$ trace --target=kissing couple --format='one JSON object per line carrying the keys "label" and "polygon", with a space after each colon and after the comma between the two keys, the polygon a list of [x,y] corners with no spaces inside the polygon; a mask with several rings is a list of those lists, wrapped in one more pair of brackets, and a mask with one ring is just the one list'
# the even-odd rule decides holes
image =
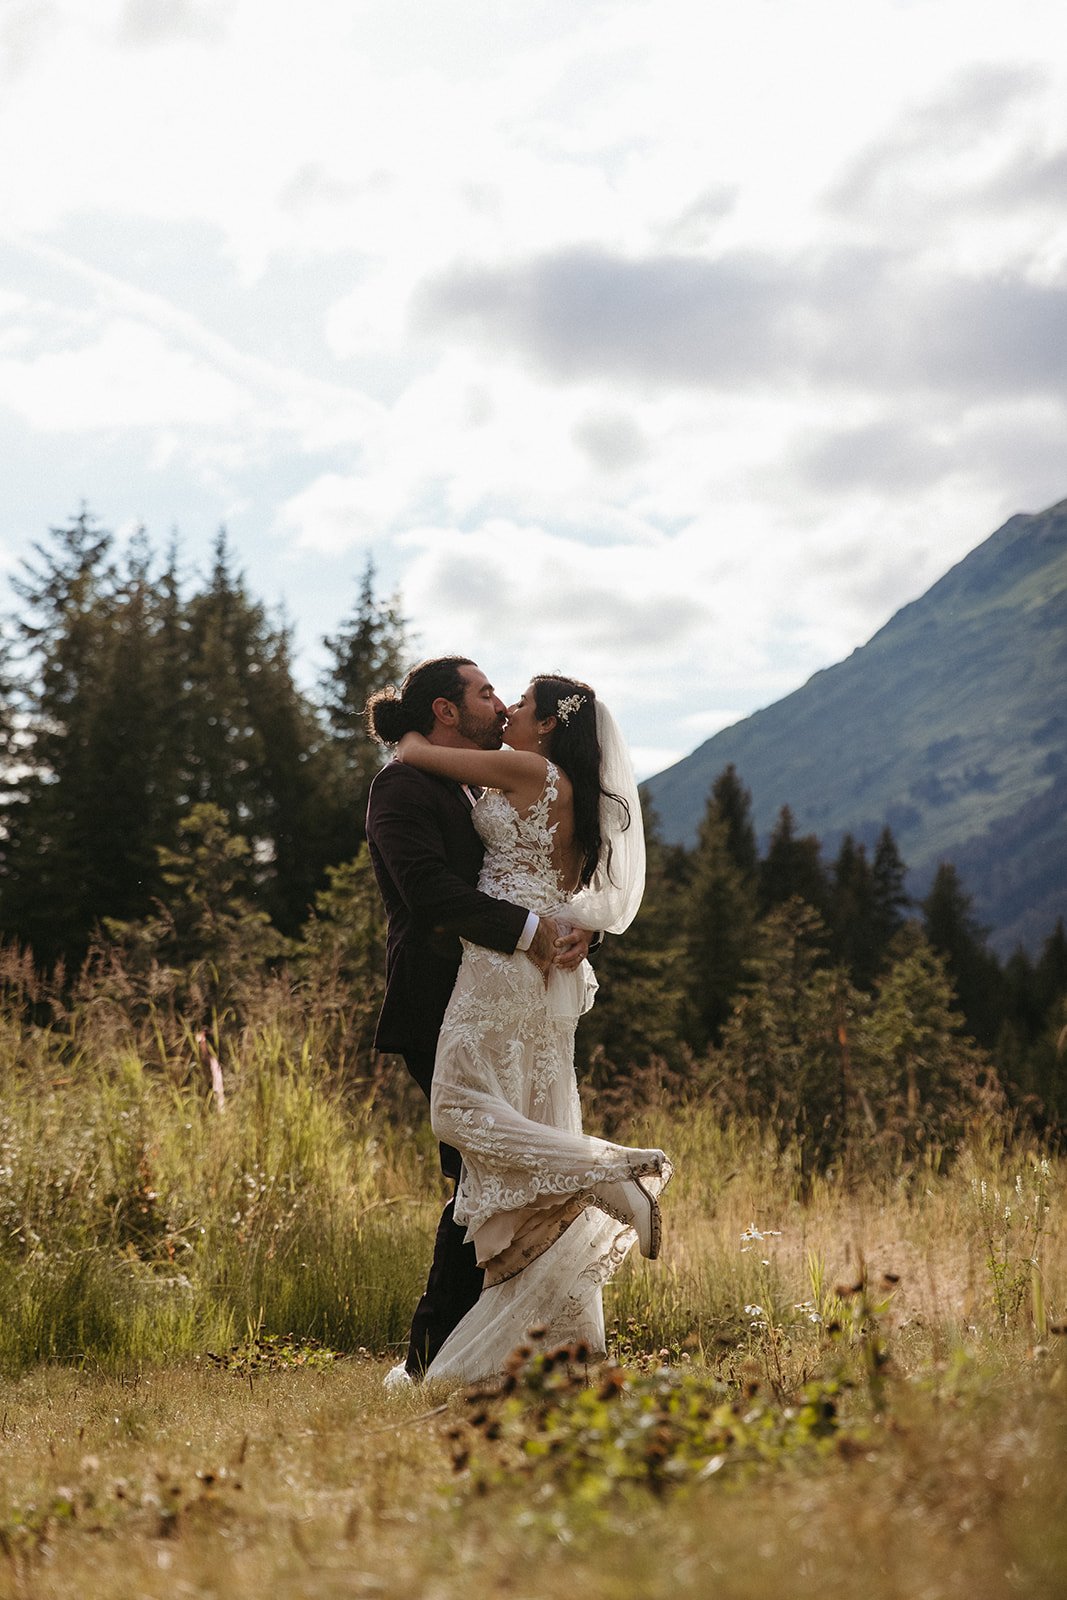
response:
{"label": "kissing couple", "polygon": [[554,1343],[581,1342],[595,1355],[606,1349],[601,1289],[637,1241],[644,1256],[657,1256],[661,1232],[658,1196],[672,1170],[662,1150],[629,1148],[583,1133],[574,1065],[574,1030],[597,990],[587,954],[604,933],[623,933],[639,909],[646,871],[642,816],[630,759],[613,717],[587,684],[555,674],[536,676],[516,703],[507,708],[473,660],[448,657],[422,662],[396,687],[373,694],[366,709],[369,730],[395,753],[371,784],[366,829],[370,856],[387,913],[387,980],[374,1047],[399,1054],[428,1100],[444,1173],[456,1186],[439,1223],[427,1286],[414,1315],[406,1360],[386,1377],[390,1386],[425,1377],[471,1381],[496,1375],[535,1325]]}

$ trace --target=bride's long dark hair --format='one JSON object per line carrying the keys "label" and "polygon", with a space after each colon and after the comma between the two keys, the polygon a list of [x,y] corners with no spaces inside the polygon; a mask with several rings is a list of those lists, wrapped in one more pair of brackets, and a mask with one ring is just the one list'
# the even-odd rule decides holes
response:
{"label": "bride's long dark hair", "polygon": [[[602,795],[615,800],[626,814],[625,829],[633,823],[629,806],[623,798],[604,789],[601,783],[601,751],[597,728],[595,691],[585,683],[556,674],[546,674],[533,677],[536,716],[539,720],[556,717],[556,726],[551,732],[547,754],[566,774],[572,783],[575,837],[582,853],[579,886],[587,886],[596,871],[604,850],[600,806]],[[608,843],[605,867],[610,871],[611,847]]]}

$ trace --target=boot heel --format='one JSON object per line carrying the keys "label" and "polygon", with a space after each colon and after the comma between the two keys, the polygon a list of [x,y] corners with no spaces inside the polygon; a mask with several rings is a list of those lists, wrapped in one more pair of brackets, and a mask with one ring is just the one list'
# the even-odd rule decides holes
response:
{"label": "boot heel", "polygon": [[600,1186],[592,1192],[598,1208],[636,1231],[640,1253],[648,1259],[656,1259],[660,1251],[662,1236],[662,1220],[658,1201],[644,1186],[639,1177]]}

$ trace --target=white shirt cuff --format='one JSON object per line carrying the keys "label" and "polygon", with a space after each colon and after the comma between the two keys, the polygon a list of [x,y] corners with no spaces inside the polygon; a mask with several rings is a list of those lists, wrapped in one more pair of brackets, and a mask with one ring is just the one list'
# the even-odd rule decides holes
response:
{"label": "white shirt cuff", "polygon": [[528,915],[525,925],[516,946],[516,952],[526,952],[530,947],[538,928],[540,919],[538,915],[531,911]]}

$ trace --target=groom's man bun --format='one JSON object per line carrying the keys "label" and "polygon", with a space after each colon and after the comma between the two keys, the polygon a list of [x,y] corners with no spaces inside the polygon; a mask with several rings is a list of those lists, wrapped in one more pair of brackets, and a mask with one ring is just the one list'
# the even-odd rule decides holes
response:
{"label": "groom's man bun", "polygon": [[434,725],[433,702],[441,697],[459,705],[463,699],[465,684],[460,668],[476,664],[469,658],[450,656],[426,660],[410,670],[399,689],[391,685],[371,695],[366,704],[364,715],[369,734],[383,744],[394,745],[408,732],[430,733]]}
{"label": "groom's man bun", "polygon": [[400,691],[391,685],[371,696],[367,703],[364,714],[369,734],[380,742],[389,745],[395,745],[411,727],[404,709]]}

